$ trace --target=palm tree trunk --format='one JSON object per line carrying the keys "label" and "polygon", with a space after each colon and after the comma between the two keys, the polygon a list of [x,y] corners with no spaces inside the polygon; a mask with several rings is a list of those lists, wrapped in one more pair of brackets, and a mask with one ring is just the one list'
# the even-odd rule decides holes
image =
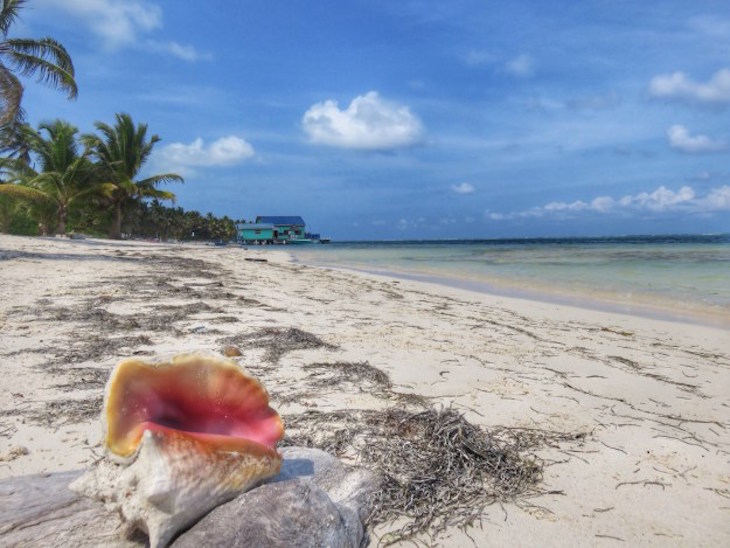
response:
{"label": "palm tree trunk", "polygon": [[58,225],[56,229],[56,233],[60,233],[62,235],[66,235],[66,228],[67,212],[65,208],[61,207],[60,211],[59,209]]}
{"label": "palm tree trunk", "polygon": [[111,228],[109,235],[111,239],[121,239],[121,228],[123,216],[122,208],[122,204],[121,200],[115,202],[114,207],[114,215]]}

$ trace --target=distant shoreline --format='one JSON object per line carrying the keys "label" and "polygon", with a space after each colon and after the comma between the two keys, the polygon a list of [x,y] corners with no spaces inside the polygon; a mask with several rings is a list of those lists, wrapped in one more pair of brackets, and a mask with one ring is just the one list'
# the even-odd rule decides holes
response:
{"label": "distant shoreline", "polygon": [[677,323],[687,323],[700,326],[730,330],[730,316],[726,313],[713,314],[705,310],[681,310],[668,303],[663,307],[658,303],[623,302],[579,292],[573,294],[561,293],[556,287],[552,292],[546,287],[542,291],[504,284],[495,281],[487,282],[465,279],[417,274],[394,270],[381,270],[358,268],[353,266],[327,265],[305,261],[291,254],[293,262],[305,265],[356,273],[360,273],[403,280],[409,280],[480,293],[497,297],[504,297],[555,305],[579,308],[589,311],[597,311]]}
{"label": "distant shoreline", "polygon": [[285,249],[293,260],[306,264],[437,284],[487,294],[638,316],[648,318],[730,329],[730,276],[723,267],[730,259],[730,236],[648,236],[523,240],[492,240],[369,242],[336,243],[326,249]]}
{"label": "distant shoreline", "polygon": [[364,240],[332,240],[332,244],[356,245],[361,244],[365,245],[370,244],[398,245],[409,244],[442,244],[503,243],[507,244],[514,243],[524,244],[532,242],[541,243],[567,243],[571,242],[582,243],[588,243],[592,242],[603,243],[615,241],[620,242],[635,242],[639,243],[666,242],[687,239],[710,242],[730,242],[730,232],[720,232],[718,233],[706,233],[696,234],[692,233],[640,234],[596,236],[537,236],[515,237],[475,238],[412,239]]}

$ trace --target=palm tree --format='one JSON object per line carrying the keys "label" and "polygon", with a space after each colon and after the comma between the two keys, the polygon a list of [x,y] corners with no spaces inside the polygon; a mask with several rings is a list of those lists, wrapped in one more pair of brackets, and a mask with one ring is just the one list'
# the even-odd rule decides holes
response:
{"label": "palm tree", "polygon": [[0,0],[0,150],[5,152],[16,145],[17,133],[23,118],[21,103],[24,88],[17,75],[25,77],[37,75],[38,80],[68,93],[70,99],[76,98],[77,92],[73,63],[65,48],[57,41],[49,37],[39,39],[8,38],[8,34],[26,0]]}
{"label": "palm tree", "polygon": [[115,188],[111,185],[97,182],[96,175],[97,170],[85,153],[80,154],[77,138],[78,130],[68,122],[57,120],[53,122],[40,124],[38,132],[27,126],[23,127],[23,137],[41,169],[37,171],[21,159],[7,158],[0,160],[0,167],[10,168],[11,184],[0,184],[0,194],[13,196],[31,204],[40,218],[41,232],[45,232],[47,228],[44,219],[49,211],[53,211],[57,223],[56,231],[65,235],[69,210],[80,200],[93,194],[108,194]]}
{"label": "palm tree", "polygon": [[156,189],[158,185],[167,182],[183,182],[183,178],[179,175],[172,173],[161,174],[135,181],[140,171],[150,155],[154,146],[160,139],[156,134],[147,139],[147,124],[135,125],[130,115],[125,113],[117,113],[115,126],[111,126],[98,121],[95,126],[101,135],[90,134],[81,137],[91,154],[105,171],[106,180],[116,187],[111,196],[111,205],[115,211],[110,234],[112,238],[120,238],[125,209],[145,198],[155,198],[159,200],[175,200],[175,193]]}

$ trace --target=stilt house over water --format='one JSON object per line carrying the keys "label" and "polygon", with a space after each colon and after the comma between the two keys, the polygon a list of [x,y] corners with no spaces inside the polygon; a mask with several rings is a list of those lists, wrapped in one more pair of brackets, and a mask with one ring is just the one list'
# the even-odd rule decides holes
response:
{"label": "stilt house over water", "polygon": [[299,216],[258,216],[254,223],[246,223],[238,225],[238,241],[242,243],[264,244],[283,243],[297,243],[297,241],[305,241],[305,221]]}

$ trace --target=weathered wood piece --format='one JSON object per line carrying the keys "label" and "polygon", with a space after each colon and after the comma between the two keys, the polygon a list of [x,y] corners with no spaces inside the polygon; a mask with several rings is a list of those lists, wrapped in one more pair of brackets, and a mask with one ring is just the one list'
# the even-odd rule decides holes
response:
{"label": "weathered wood piece", "polygon": [[102,504],[79,496],[68,489],[68,485],[84,472],[80,470],[46,475],[33,475],[11,478],[0,481],[0,546],[97,546],[122,547],[145,546],[144,536],[129,540],[123,538],[121,519],[116,515],[107,511]]}
{"label": "weathered wood piece", "polygon": [[196,548],[200,546],[227,547],[243,547],[258,546],[281,547],[300,546],[359,547],[368,543],[362,522],[368,513],[368,498],[378,486],[379,480],[377,475],[365,469],[345,467],[337,458],[319,450],[294,447],[286,447],[281,450],[284,458],[281,474],[269,482],[214,510],[178,538],[172,545],[176,548]]}
{"label": "weathered wood piece", "polygon": [[[268,482],[215,509],[171,544],[176,547],[209,546],[291,546],[295,545],[360,546],[366,542],[363,520],[368,512],[367,502],[370,494],[378,487],[378,477],[370,471],[348,467],[327,453],[314,449],[289,447],[281,449],[284,459],[281,473]],[[81,497],[68,489],[68,485],[81,475],[82,470],[45,475],[23,476],[0,481],[0,546],[108,546],[116,548],[146,546],[146,537],[142,534],[124,539],[124,527],[118,515],[110,512],[100,503]]]}

